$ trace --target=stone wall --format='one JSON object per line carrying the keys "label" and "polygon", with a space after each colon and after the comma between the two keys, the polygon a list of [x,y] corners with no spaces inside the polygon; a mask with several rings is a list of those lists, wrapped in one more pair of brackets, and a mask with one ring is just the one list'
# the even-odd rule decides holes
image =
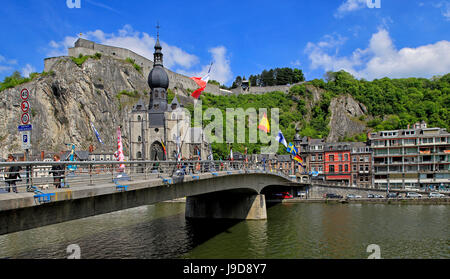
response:
{"label": "stone wall", "polygon": [[371,189],[363,188],[349,187],[329,186],[311,185],[309,192],[309,198],[323,198],[324,194],[330,193],[340,195],[345,198],[348,194],[360,195],[363,198],[367,198],[367,194],[378,194],[386,196],[386,190]]}

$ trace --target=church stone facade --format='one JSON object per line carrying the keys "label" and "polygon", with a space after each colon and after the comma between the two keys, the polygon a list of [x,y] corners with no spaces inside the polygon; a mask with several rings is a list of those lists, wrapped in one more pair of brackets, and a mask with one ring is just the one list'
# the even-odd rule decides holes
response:
{"label": "church stone facade", "polygon": [[[147,107],[141,99],[133,108],[130,114],[130,160],[148,160],[152,161],[173,160],[177,160],[178,152],[180,152],[180,158],[198,160],[196,159],[207,160],[211,154],[211,148],[203,132],[202,128],[194,128],[190,127],[191,122],[189,113],[178,100],[176,96],[169,105],[167,90],[169,87],[169,78],[163,66],[163,59],[162,48],[160,44],[159,35],[155,46],[154,59],[154,65],[148,76],[148,83],[151,89],[149,106]],[[164,153],[164,145],[166,149]]]}

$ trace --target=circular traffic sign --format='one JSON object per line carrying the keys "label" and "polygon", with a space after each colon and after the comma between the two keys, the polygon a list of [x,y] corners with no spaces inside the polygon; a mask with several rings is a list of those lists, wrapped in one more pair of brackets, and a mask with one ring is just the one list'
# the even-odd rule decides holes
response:
{"label": "circular traffic sign", "polygon": [[23,100],[27,100],[29,96],[29,92],[25,87],[21,92],[21,97]]}
{"label": "circular traffic sign", "polygon": [[28,113],[23,113],[25,114],[22,114],[21,120],[22,124],[26,125],[27,124],[29,123],[30,119],[30,117]]}
{"label": "circular traffic sign", "polygon": [[21,105],[21,108],[24,113],[28,112],[28,111],[30,107],[29,103],[27,102],[29,101],[23,101]]}

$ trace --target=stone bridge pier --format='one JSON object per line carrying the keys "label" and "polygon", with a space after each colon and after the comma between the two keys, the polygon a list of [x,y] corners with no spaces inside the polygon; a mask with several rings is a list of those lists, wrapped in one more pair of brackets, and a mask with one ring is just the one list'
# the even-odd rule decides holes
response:
{"label": "stone bridge pier", "polygon": [[195,196],[186,197],[186,209],[185,214],[186,218],[198,218],[221,219],[263,220],[267,219],[265,196],[262,194],[248,192],[225,191]]}

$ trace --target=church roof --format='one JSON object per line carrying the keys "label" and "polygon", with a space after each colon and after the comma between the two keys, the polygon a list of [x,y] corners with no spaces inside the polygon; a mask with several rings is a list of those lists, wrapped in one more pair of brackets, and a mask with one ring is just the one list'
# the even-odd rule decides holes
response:
{"label": "church roof", "polygon": [[134,105],[132,110],[135,111],[139,111],[146,110],[146,106],[142,98],[140,98],[138,102]]}

